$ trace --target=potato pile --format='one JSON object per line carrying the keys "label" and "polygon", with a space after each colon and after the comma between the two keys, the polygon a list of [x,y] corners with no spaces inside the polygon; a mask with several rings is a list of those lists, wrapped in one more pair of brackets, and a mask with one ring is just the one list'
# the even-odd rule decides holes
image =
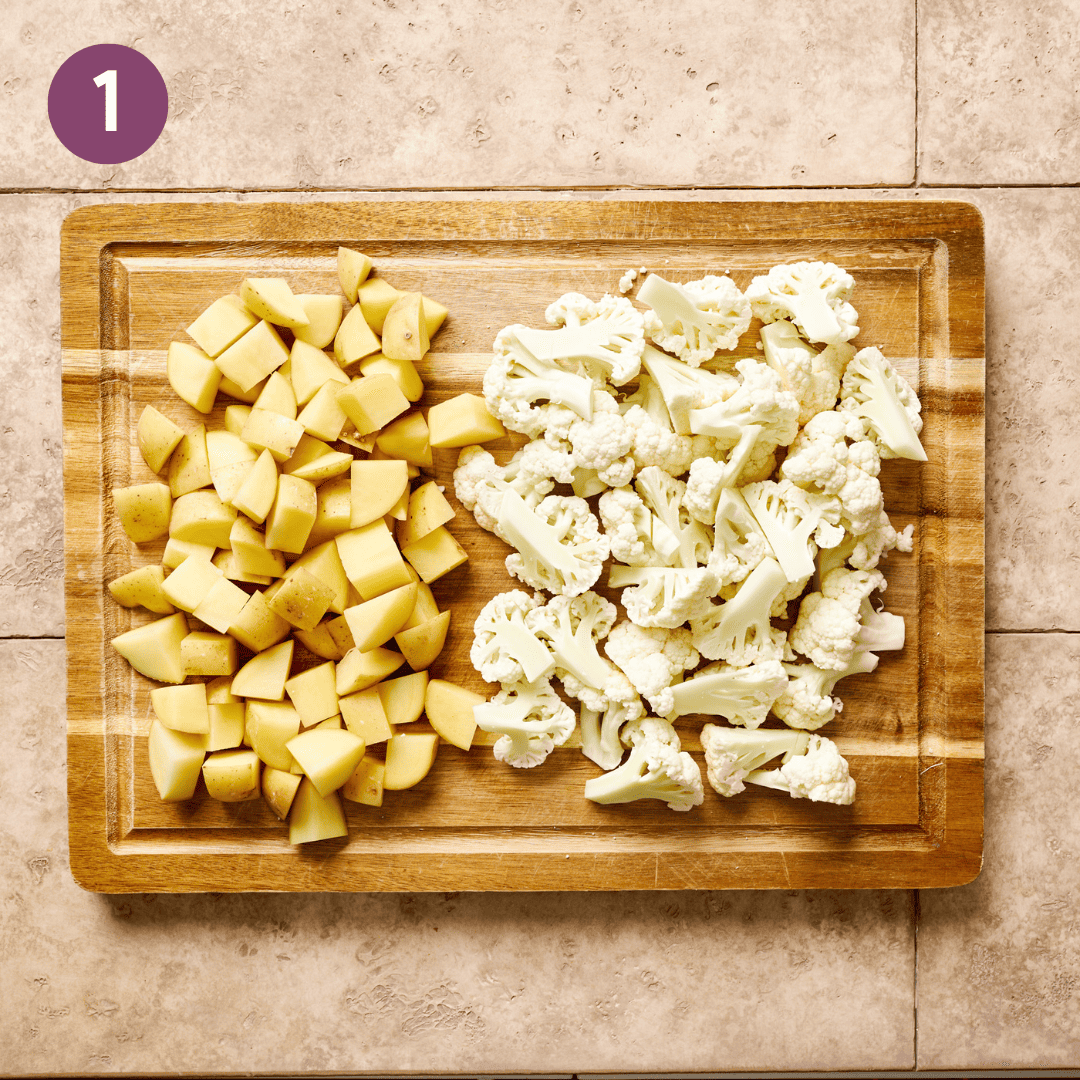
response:
{"label": "potato pile", "polygon": [[[356,250],[339,248],[337,270],[344,295],[295,294],[283,278],[247,278],[237,294],[216,299],[186,330],[193,342],[173,341],[167,351],[167,378],[180,399],[207,415],[222,394],[229,397],[221,430],[199,424],[187,432],[150,404],[138,419],[137,440],[144,462],[162,480],[113,490],[115,510],[128,537],[138,545],[168,537],[160,565],[143,565],[108,584],[115,601],[160,616],[112,639],[112,645],[136,670],[155,682],[148,747],[153,781],[163,801],[191,799],[201,776],[210,797],[231,803],[263,797],[297,843],[348,835],[341,798],[380,807],[384,792],[410,788],[427,776],[442,739],[467,751],[476,730],[471,707],[482,697],[427,673],[446,641],[451,613],[438,608],[429,584],[466,562],[468,555],[446,527],[455,513],[435,481],[424,478],[435,447],[455,448],[500,437],[505,430],[476,395],[462,394],[421,411],[424,387],[416,367],[447,315],[447,308],[418,292],[402,292],[372,273],[371,259]],[[297,642],[322,663],[295,664]],[[406,728],[426,714],[429,724]]]}

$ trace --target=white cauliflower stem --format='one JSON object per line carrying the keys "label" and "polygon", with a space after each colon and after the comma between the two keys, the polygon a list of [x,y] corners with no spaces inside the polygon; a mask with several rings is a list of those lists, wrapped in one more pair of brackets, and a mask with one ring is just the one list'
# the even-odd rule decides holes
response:
{"label": "white cauliflower stem", "polygon": [[842,384],[839,410],[864,420],[876,442],[882,458],[902,457],[920,461],[928,459],[919,437],[922,427],[919,401],[913,389],[878,349],[871,347],[858,351],[847,367]]}
{"label": "white cauliflower stem", "polygon": [[671,810],[688,811],[703,802],[704,792],[699,766],[690,755],[667,742],[655,728],[647,727],[642,729],[625,762],[616,768],[586,782],[584,794],[587,799],[602,804],[624,803],[644,799],[663,800]]}
{"label": "white cauliflower stem", "polygon": [[576,719],[572,711],[555,692],[546,678],[532,683],[517,683],[505,688],[490,701],[474,706],[474,719],[481,730],[500,735],[493,748],[494,757],[517,768],[530,768],[540,764],[548,757],[554,747],[565,743],[575,729]]}
{"label": "white cauliflower stem", "polygon": [[540,606],[540,601],[524,591],[514,590],[496,595],[484,607],[474,622],[474,639],[470,654],[471,663],[486,681],[503,683],[530,682],[549,675],[554,671],[556,660],[526,624],[526,616]]}
{"label": "white cauliflower stem", "polygon": [[839,805],[850,805],[855,799],[856,783],[850,776],[848,764],[832,741],[816,734],[810,736],[809,744],[803,753],[786,758],[783,764],[776,770],[753,771],[747,775],[746,781],[786,792],[793,798],[806,798],[815,802],[827,802]]}
{"label": "white cauliflower stem", "polygon": [[789,318],[809,341],[836,345],[848,341],[858,333],[857,313],[848,300],[854,286],[853,278],[834,264],[820,262],[799,262],[776,266],[766,275],[755,277],[746,293],[754,314],[765,323]]}
{"label": "white cauliflower stem", "polygon": [[807,732],[786,730],[730,728],[709,723],[703,726],[700,737],[705,754],[708,782],[718,794],[728,797],[738,794],[746,788],[744,782],[750,774],[782,754],[784,762],[804,752],[809,745],[811,737]]}
{"label": "white cauliflower stem", "polygon": [[691,714],[722,716],[731,722],[749,728],[759,727],[764,721],[773,703],[786,687],[788,676],[780,661],[766,661],[741,668],[733,668],[724,664],[710,665],[688,679],[672,687],[673,708],[664,715],[669,719]]}
{"label": "white cauliflower stem", "polygon": [[608,543],[587,503],[576,496],[548,496],[532,509],[511,488],[503,492],[498,521],[500,535],[518,550],[506,558],[506,568],[510,574],[536,589],[576,596],[590,589],[599,576],[608,554]]}
{"label": "white cauliflower stem", "polygon": [[699,280],[680,285],[650,273],[638,289],[638,299],[652,308],[645,318],[645,330],[657,345],[695,367],[711,359],[718,350],[732,350],[737,346],[739,338],[749,327],[751,316],[750,304],[732,280],[725,276],[708,275]]}
{"label": "white cauliflower stem", "polygon": [[604,296],[598,303],[579,293],[568,293],[547,308],[546,320],[560,329],[548,330],[519,327],[516,333],[519,340],[537,359],[581,364],[589,376],[600,376],[619,386],[637,376],[644,342],[642,314],[624,297]]}

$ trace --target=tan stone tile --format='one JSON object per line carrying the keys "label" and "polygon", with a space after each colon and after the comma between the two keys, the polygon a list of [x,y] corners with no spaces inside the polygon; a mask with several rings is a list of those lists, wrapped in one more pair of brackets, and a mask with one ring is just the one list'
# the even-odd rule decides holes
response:
{"label": "tan stone tile", "polygon": [[[74,9],[55,0],[13,0],[4,10],[13,32],[0,43],[0,71],[7,97],[0,147],[7,188],[196,188],[521,187],[587,185],[854,185],[911,183],[914,172],[915,48],[914,1],[862,0],[852,4],[820,6],[809,19],[800,0],[776,0],[765,19],[754,5],[696,0],[674,5],[655,0],[634,3],[494,0],[479,5],[399,3],[294,6],[265,15],[248,5],[96,5]],[[170,118],[158,143],[139,160],[119,166],[95,166],[70,156],[52,135],[43,108],[52,75],[66,57],[92,41],[115,41],[141,49],[159,66],[170,93]]]}
{"label": "tan stone tile", "polygon": [[[187,1072],[398,1074],[761,1069],[907,1068],[913,1064],[913,894],[900,892],[538,894],[98,896],[78,889],[67,870],[63,642],[0,642],[0,678],[10,694],[4,722],[12,740],[0,763],[5,810],[0,826],[0,930],[4,943],[5,1007],[0,1013],[3,1072],[15,1075]],[[813,1023],[800,1022],[808,1002],[816,1002]]]}
{"label": "tan stone tile", "polygon": [[24,197],[0,197],[0,296],[3,302],[5,343],[0,352],[0,384],[4,389],[4,404],[0,414],[0,572],[0,636],[63,634],[63,595],[62,432],[59,330],[59,222],[56,203]]}
{"label": "tan stone tile", "polygon": [[1075,899],[1080,880],[1080,811],[1073,793],[1080,782],[1080,765],[1076,760],[1077,697],[1080,692],[1080,643],[1074,635],[987,635],[987,689],[985,860],[981,875],[971,884],[957,889],[921,891],[918,936],[918,1067],[923,1069],[1070,1068],[1080,1063],[1080,1015],[1076,1003],[1080,978],[1080,938]]}
{"label": "tan stone tile", "polygon": [[958,0],[923,2],[918,5],[919,180],[929,184],[1044,184],[1075,183],[1079,177],[1077,165],[1080,142],[1080,110],[1075,91],[1080,74],[1080,60],[1075,45],[1077,9],[1069,0],[1054,0],[1037,4],[1018,4],[1000,0],[975,5]]}

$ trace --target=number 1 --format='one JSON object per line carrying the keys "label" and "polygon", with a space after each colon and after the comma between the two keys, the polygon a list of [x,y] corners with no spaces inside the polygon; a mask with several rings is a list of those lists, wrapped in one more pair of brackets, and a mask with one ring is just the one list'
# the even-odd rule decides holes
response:
{"label": "number 1", "polygon": [[94,78],[95,85],[99,87],[105,86],[105,130],[114,133],[117,129],[117,73],[115,69],[110,69],[103,72]]}

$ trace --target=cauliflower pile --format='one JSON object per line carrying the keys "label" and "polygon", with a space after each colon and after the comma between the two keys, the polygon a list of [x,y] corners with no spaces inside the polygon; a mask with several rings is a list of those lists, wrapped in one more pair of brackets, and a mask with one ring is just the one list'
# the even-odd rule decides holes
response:
{"label": "cauliflower pile", "polygon": [[[700,734],[709,786],[727,798],[751,783],[807,799],[847,805],[856,785],[833,741],[815,733],[843,708],[834,688],[841,678],[874,670],[880,652],[904,647],[904,621],[874,603],[887,584],[877,565],[890,550],[912,551],[912,526],[897,532],[884,508],[879,476],[883,457],[924,460],[918,395],[877,348],[850,345],[858,330],[851,275],[829,262],[779,264],[741,291],[727,275],[679,283],[648,273],[636,297],[565,294],[546,310],[548,329],[511,325],[498,332],[482,391],[490,414],[530,440],[504,465],[480,445],[462,448],[454,477],[456,496],[481,525],[511,546],[505,569],[520,585],[492,598],[475,621],[472,663],[500,691],[474,711],[479,728],[499,734],[493,754],[513,767],[535,768],[579,729],[583,753],[604,772],[586,782],[585,797],[602,804],[652,798],[684,812],[704,801],[702,770],[681,744],[672,721],[685,716],[705,721]],[[730,358],[757,319],[757,356]],[[624,613],[595,589],[600,583],[615,591]]]}

